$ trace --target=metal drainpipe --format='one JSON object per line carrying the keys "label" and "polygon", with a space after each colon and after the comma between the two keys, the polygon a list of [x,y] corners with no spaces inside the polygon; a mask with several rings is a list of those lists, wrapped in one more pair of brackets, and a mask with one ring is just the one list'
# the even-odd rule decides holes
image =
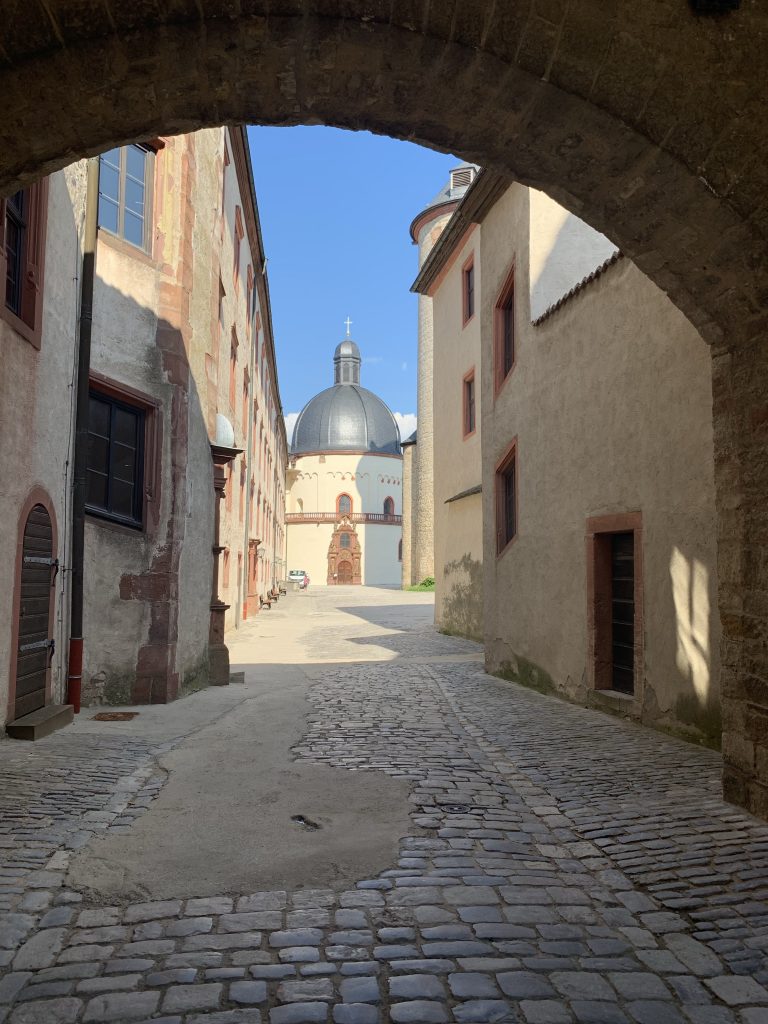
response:
{"label": "metal drainpipe", "polygon": [[85,228],[82,268],[76,401],[76,416],[72,508],[71,599],[67,702],[73,705],[75,713],[80,712],[82,682],[83,648],[84,543],[89,409],[89,384],[98,209],[99,157],[88,159]]}

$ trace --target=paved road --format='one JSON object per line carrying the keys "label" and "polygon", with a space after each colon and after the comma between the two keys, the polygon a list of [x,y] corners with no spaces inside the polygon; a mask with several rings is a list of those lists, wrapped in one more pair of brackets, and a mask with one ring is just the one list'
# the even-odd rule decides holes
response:
{"label": "paved road", "polygon": [[[0,1021],[27,1024],[153,1020],[176,1024],[440,1024],[452,1022],[768,1024],[768,826],[723,803],[718,794],[719,758],[714,754],[484,676],[477,646],[438,635],[428,626],[431,608],[425,595],[341,588],[292,596],[245,630],[232,649],[246,671],[245,684],[193,696],[166,709],[144,709],[132,723],[93,723],[88,712],[74,728],[33,746],[0,743],[0,901]],[[195,833],[196,819],[213,810],[205,789],[175,817],[164,803],[178,776],[193,772],[190,749],[204,758],[225,724],[231,743],[241,744],[254,728],[254,708],[275,724],[275,680],[284,680],[299,724],[274,740],[271,753],[292,744],[283,778],[285,812],[305,784],[301,770],[366,781],[339,802],[360,796],[367,820],[379,814],[369,786],[379,787],[386,810],[380,849],[362,849],[360,863],[384,859],[374,872],[313,886],[311,863],[291,866],[294,886],[220,886],[216,869],[193,871],[194,893],[147,900],[76,871],[99,851],[107,861],[142,828],[162,844],[170,831]],[[339,803],[329,795],[321,819],[280,824],[281,811],[265,819],[303,843],[338,844]],[[248,821],[246,850],[258,859],[265,830]],[[345,820],[343,840],[353,845],[370,822]],[[410,820],[395,844],[398,801],[406,802]],[[220,847],[232,846],[227,815],[223,815]],[[184,885],[169,870],[159,886]],[[298,700],[295,681],[300,675],[307,683]],[[251,778],[262,773],[256,749]],[[247,869],[234,857],[231,871]]]}

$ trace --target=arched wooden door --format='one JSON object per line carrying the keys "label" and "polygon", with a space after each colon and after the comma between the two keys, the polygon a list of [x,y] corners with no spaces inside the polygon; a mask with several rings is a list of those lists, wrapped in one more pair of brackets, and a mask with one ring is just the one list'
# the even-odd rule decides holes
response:
{"label": "arched wooden door", "polygon": [[55,593],[53,583],[57,563],[53,560],[53,531],[50,517],[43,505],[37,503],[30,512],[24,529],[20,588],[14,717],[19,718],[45,705],[49,666],[53,650],[53,640],[49,633],[52,605]]}
{"label": "arched wooden door", "polygon": [[345,560],[338,563],[337,570],[337,583],[340,585],[351,585],[353,581],[353,574],[351,562]]}

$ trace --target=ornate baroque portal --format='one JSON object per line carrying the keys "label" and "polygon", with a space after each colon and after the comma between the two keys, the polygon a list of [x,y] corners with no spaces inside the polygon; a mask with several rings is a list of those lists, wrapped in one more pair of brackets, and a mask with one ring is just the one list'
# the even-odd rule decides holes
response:
{"label": "ornate baroque portal", "polygon": [[348,516],[342,516],[335,526],[328,551],[328,570],[327,581],[328,585],[361,585],[361,549],[355,526]]}

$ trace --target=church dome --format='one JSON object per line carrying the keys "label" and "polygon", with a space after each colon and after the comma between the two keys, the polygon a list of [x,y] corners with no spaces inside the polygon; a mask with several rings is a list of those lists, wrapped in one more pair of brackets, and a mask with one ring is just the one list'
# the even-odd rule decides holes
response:
{"label": "church dome", "polygon": [[300,413],[295,424],[291,448],[291,454],[342,451],[358,451],[401,455],[399,428],[391,412],[384,402],[373,393],[360,385],[360,369],[361,359],[358,347],[350,338],[345,338],[337,347],[334,354],[334,386],[323,391],[310,400]]}

